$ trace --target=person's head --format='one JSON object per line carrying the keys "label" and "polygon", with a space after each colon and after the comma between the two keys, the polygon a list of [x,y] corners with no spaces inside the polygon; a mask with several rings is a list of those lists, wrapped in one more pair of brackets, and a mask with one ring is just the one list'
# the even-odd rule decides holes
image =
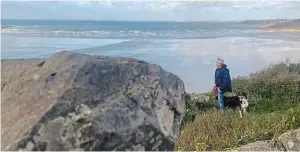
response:
{"label": "person's head", "polygon": [[219,57],[216,61],[216,64],[217,68],[221,68],[224,63],[224,60],[220,58]]}

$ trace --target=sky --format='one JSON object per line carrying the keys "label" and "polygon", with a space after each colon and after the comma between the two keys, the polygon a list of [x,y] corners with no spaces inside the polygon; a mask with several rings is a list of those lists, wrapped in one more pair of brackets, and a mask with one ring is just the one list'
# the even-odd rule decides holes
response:
{"label": "sky", "polygon": [[189,1],[161,0],[151,1],[147,0],[133,1],[115,1],[111,0],[101,1],[82,1],[78,0],[74,1],[22,1],[18,0],[10,1],[1,0],[1,19],[45,19],[68,20],[127,20],[150,21],[230,21],[251,20],[274,19],[279,18],[296,19],[300,19],[300,1],[268,0],[244,1]]}

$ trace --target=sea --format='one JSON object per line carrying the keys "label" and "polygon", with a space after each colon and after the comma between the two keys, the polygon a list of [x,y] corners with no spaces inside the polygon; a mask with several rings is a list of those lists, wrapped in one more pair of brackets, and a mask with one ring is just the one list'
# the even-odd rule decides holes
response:
{"label": "sea", "polygon": [[159,65],[166,71],[174,73],[184,81],[187,92],[203,92],[210,91],[213,84],[215,65],[215,61],[218,57],[222,57],[230,70],[231,77],[244,76],[254,72],[270,64],[284,61],[288,59],[295,62],[300,61],[300,32],[283,32],[266,30],[258,26],[248,25],[241,22],[166,22],[144,21],[106,21],[82,20],[1,20],[1,59],[8,58],[25,58],[48,57],[59,51],[66,50],[92,55],[113,56],[135,58]]}

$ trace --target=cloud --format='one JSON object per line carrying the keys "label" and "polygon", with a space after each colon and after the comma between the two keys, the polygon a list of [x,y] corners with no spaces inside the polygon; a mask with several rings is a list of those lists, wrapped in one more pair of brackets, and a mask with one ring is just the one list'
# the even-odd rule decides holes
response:
{"label": "cloud", "polygon": [[141,20],[190,21],[199,21],[216,20],[220,21],[233,20],[262,19],[279,18],[300,18],[300,1],[269,1],[265,0],[255,1],[162,1],[164,0],[156,1],[114,1],[110,0],[102,1],[91,1],[93,0],[85,1],[76,0],[74,1],[38,1],[40,2],[32,1],[1,1],[3,10],[2,15],[3,18],[21,18],[44,19],[84,19],[107,20]]}

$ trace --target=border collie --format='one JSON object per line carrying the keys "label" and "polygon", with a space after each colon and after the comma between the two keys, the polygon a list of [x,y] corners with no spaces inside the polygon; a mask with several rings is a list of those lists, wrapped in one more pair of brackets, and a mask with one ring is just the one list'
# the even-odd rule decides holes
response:
{"label": "border collie", "polygon": [[[224,105],[226,108],[237,109],[239,110],[240,117],[243,118],[243,113],[246,114],[247,110],[248,105],[249,107],[247,93],[243,92],[241,92],[239,93],[235,96],[228,97],[224,96]],[[218,100],[218,96],[216,96],[216,100]]]}

